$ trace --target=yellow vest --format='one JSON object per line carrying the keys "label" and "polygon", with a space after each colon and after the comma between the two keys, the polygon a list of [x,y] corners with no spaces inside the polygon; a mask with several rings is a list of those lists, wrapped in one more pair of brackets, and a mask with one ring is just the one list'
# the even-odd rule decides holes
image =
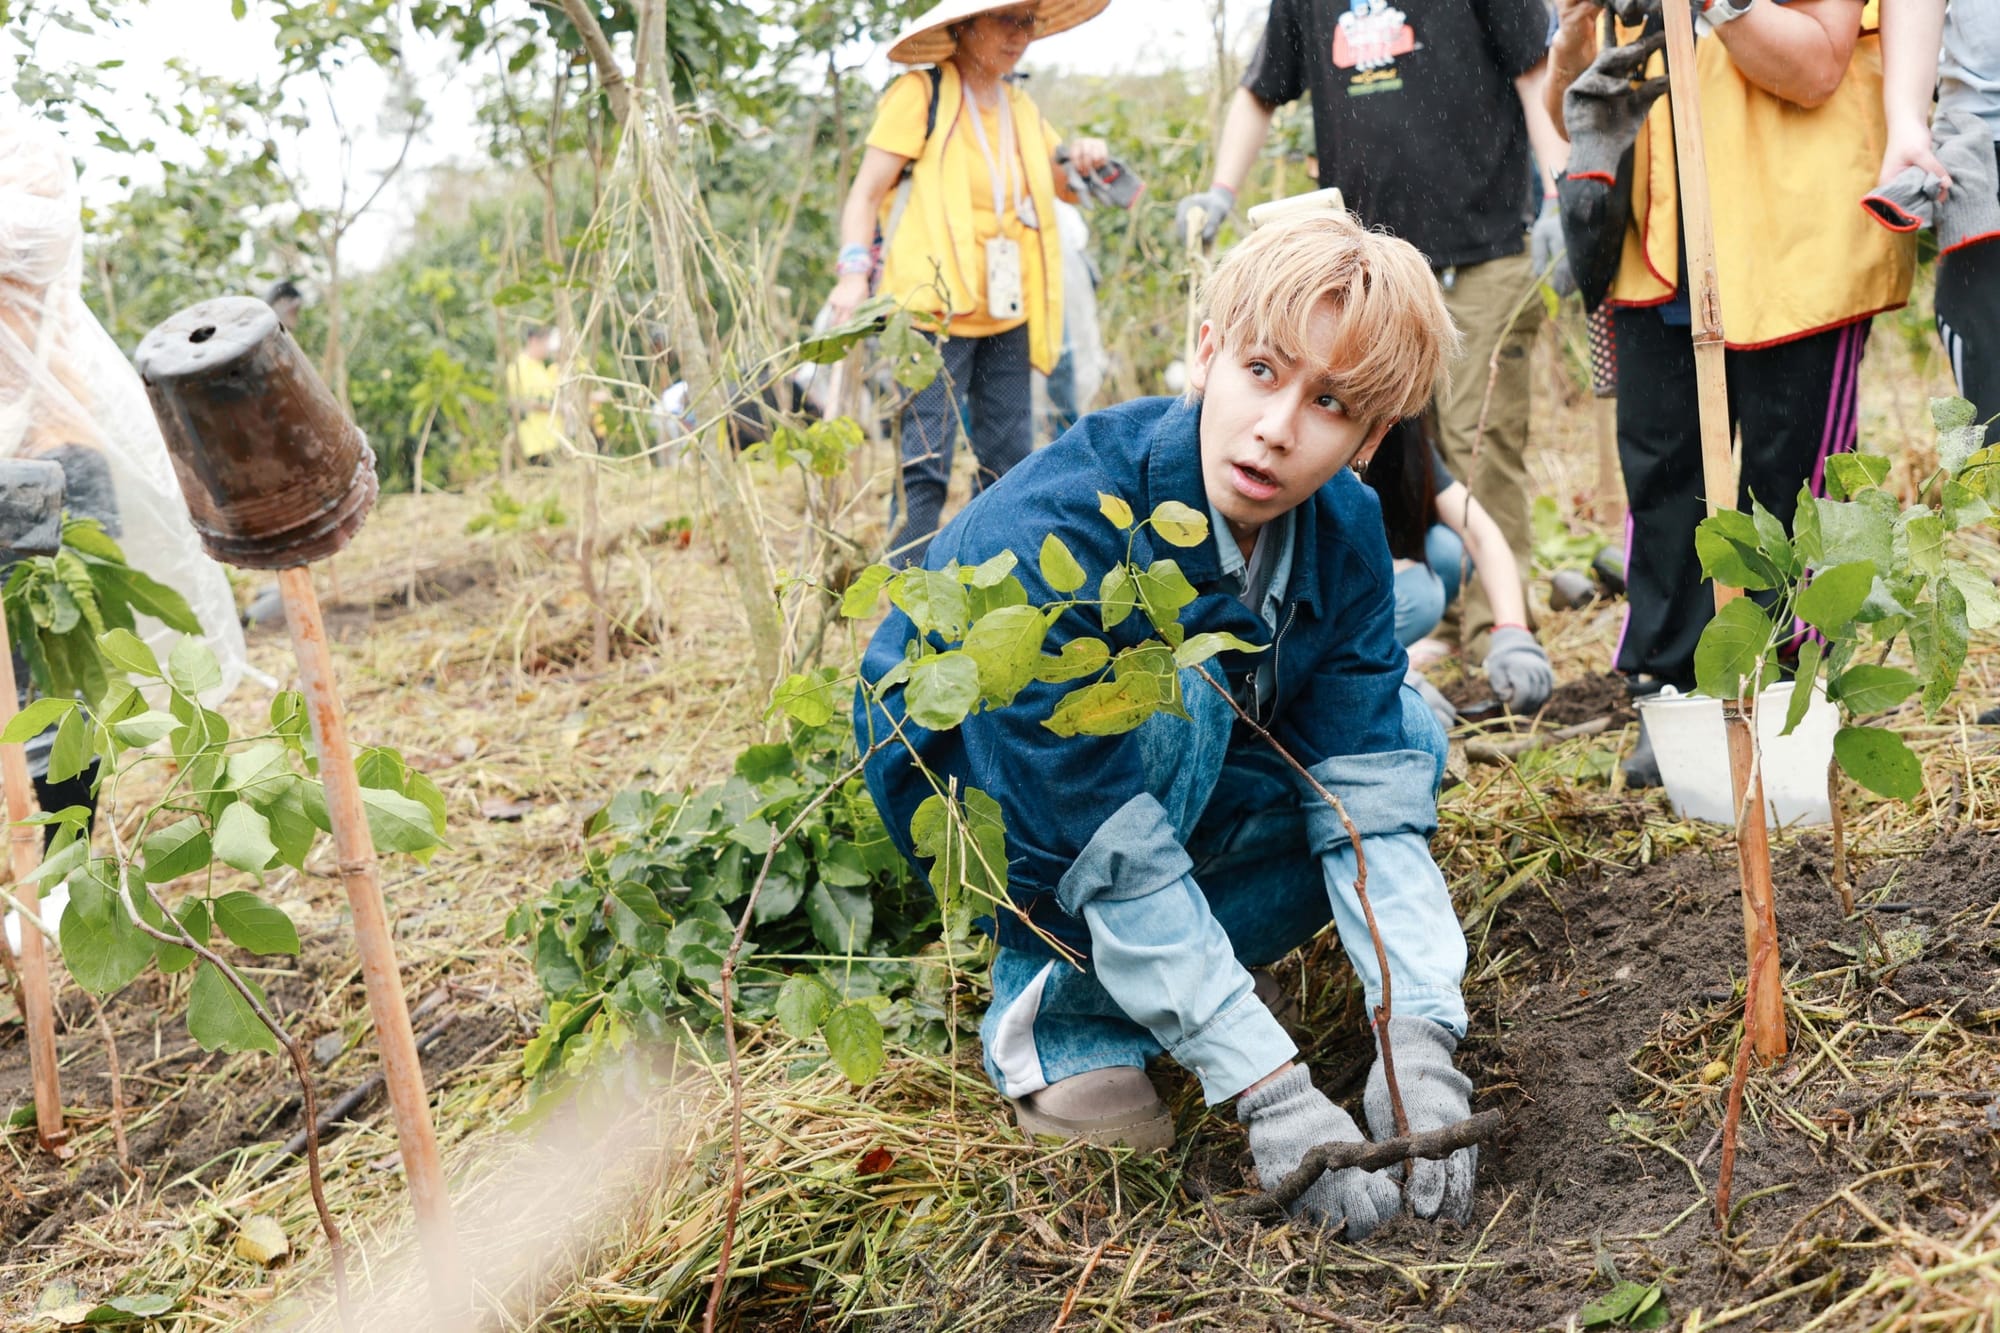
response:
{"label": "yellow vest", "polygon": [[[935,126],[914,164],[907,206],[887,247],[879,290],[909,304],[913,310],[946,318],[975,312],[974,291],[983,289],[985,254],[975,235],[972,199],[965,136],[953,132],[966,103],[956,66],[942,64]],[[1063,345],[1062,264],[1051,146],[1043,132],[1043,117],[1030,98],[1011,84],[1001,85],[1010,105],[1031,200],[1041,225],[1038,232],[1044,278],[1042,301],[1026,310],[1031,365],[1046,374],[1053,370]],[[937,277],[940,268],[950,300],[949,308],[938,298]],[[893,191],[882,207],[884,221],[893,202]],[[983,279],[977,286],[967,280],[975,272]]]}
{"label": "yellow vest", "polygon": [[[1874,31],[1876,0],[1869,0],[1846,75],[1831,99],[1815,109],[1802,108],[1754,86],[1738,71],[1722,42],[1711,37],[1696,42],[1696,67],[1712,209],[1719,293],[1727,347],[1751,349],[1801,338],[1906,304],[1915,269],[1915,237],[1892,233],[1870,218],[1858,201],[1874,188],[1885,145],[1880,44]],[[1654,105],[1634,145],[1631,218],[1610,300],[1626,307],[1665,304],[1679,287],[1680,217],[1671,108],[1664,96]],[[1665,73],[1664,51],[1648,62],[1648,77]],[[1637,40],[1639,28],[1618,25],[1618,42]]]}

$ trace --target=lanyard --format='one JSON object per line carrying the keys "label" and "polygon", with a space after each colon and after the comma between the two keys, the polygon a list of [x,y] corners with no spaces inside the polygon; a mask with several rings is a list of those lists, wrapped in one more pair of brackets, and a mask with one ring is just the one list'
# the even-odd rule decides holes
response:
{"label": "lanyard", "polygon": [[989,181],[996,220],[1004,219],[1006,210],[1004,187],[1012,186],[1015,216],[1025,225],[1033,227],[1032,214],[1022,197],[1021,182],[1010,169],[1015,157],[1013,123],[1007,90],[1003,86],[999,91],[1000,149],[998,162],[983,128],[983,119],[976,101],[968,95],[972,113],[969,118],[978,144],[989,170]]}

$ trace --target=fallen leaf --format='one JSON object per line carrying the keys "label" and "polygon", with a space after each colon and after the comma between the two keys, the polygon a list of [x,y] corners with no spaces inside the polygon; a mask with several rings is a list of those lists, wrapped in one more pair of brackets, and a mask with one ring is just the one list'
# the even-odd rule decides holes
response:
{"label": "fallen leaf", "polygon": [[234,1251],[237,1256],[262,1266],[271,1266],[290,1253],[288,1240],[281,1225],[272,1218],[262,1215],[253,1215],[241,1223],[234,1245]]}
{"label": "fallen leaf", "polygon": [[894,1155],[885,1148],[878,1146],[869,1150],[862,1155],[858,1167],[858,1174],[865,1176],[879,1175],[889,1170],[894,1162]]}
{"label": "fallen leaf", "polygon": [[481,801],[480,810],[483,817],[492,822],[516,822],[523,818],[536,807],[533,801],[491,797]]}

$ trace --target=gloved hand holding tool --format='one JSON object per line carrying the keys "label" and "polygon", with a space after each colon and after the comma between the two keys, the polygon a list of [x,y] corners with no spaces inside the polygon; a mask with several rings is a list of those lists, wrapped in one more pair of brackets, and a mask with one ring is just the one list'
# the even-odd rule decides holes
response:
{"label": "gloved hand holding tool", "polygon": [[[1305,1066],[1295,1066],[1237,1099],[1237,1115],[1246,1128],[1258,1175],[1266,1191],[1273,1189],[1300,1164],[1308,1150],[1324,1142],[1364,1142],[1364,1136],[1349,1114],[1331,1102],[1314,1085]],[[1361,1240],[1399,1212],[1402,1200],[1397,1185],[1384,1172],[1349,1168],[1324,1174],[1291,1206],[1291,1214],[1331,1227],[1345,1223],[1345,1239]]]}
{"label": "gloved hand holding tool", "polygon": [[1483,667],[1496,694],[1516,713],[1532,713],[1546,703],[1554,686],[1552,667],[1546,652],[1529,631],[1521,626],[1494,626]]}
{"label": "gloved hand holding tool", "polygon": [[[1448,1029],[1428,1019],[1391,1017],[1386,1025],[1408,1132],[1414,1135],[1470,1120],[1471,1080],[1451,1063],[1458,1040]],[[1403,1172],[1403,1196],[1414,1216],[1426,1219],[1443,1218],[1464,1226],[1471,1219],[1478,1150],[1470,1145],[1441,1160],[1415,1158],[1390,1173]],[[1399,1133],[1378,1033],[1378,1055],[1364,1094],[1364,1109],[1373,1138],[1379,1142]]]}
{"label": "gloved hand holding tool", "polygon": [[1129,211],[1146,188],[1144,181],[1124,163],[1114,158],[1106,158],[1101,164],[1086,170],[1074,160],[1067,147],[1056,150],[1055,160],[1064,170],[1072,192],[1081,204],[1100,204]]}

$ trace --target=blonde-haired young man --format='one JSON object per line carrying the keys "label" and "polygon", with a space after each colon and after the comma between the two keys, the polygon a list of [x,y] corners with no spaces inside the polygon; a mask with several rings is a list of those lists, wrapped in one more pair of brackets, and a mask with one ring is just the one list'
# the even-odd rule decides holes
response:
{"label": "blonde-haired young man", "polygon": [[[1457,342],[1436,282],[1417,250],[1339,216],[1320,215],[1259,230],[1218,265],[1185,400],[1144,399],[1090,415],[975,500],[930,546],[926,567],[971,566],[1009,550],[1034,602],[1062,600],[1037,574],[1044,537],[1057,533],[1094,576],[1125,558],[1128,537],[1099,515],[1099,492],[1123,498],[1141,516],[1172,499],[1210,516],[1209,538],[1194,548],[1171,547],[1139,530],[1132,560],[1174,559],[1198,595],[1180,614],[1187,633],[1228,632],[1265,649],[1216,657],[1208,670],[1344,803],[1360,834],[1395,987],[1394,1059],[1412,1130],[1439,1127],[1468,1115],[1471,1084],[1451,1063],[1467,1021],[1461,994],[1465,941],[1429,847],[1445,744],[1431,713],[1404,683],[1406,661],[1395,634],[1392,572],[1376,499],[1349,467],[1370,457],[1393,422],[1428,403]],[[1042,725],[1070,685],[1032,683],[1011,703],[934,734],[908,721],[901,687],[857,694],[856,724],[864,745],[898,727],[911,744],[883,747],[868,764],[868,786],[907,857],[911,818],[936,779],[984,790],[1004,812],[1012,907],[994,914],[993,1000],[982,1026],[986,1070],[1029,1131],[1158,1150],[1175,1130],[1144,1066],[1164,1053],[1198,1076],[1211,1106],[1234,1098],[1262,1181],[1274,1185],[1317,1142],[1363,1138],[1355,1120],[1317,1091],[1273,1009],[1278,987],[1248,969],[1276,961],[1334,922],[1372,1009],[1382,980],[1353,886],[1357,859],[1339,817],[1236,719],[1227,701],[1191,668],[1180,677],[1186,718],[1161,713],[1125,735],[1060,738]],[[1469,1218],[1475,1159],[1470,1149],[1445,1162],[1417,1162],[1408,1181],[1352,1169],[1322,1178],[1294,1210],[1358,1239],[1407,1206],[1420,1217]],[[1084,636],[1124,647],[1151,633],[1140,616],[1103,630],[1094,609],[1070,609],[1055,622],[1047,651]],[[872,640],[862,671],[872,686],[903,661],[916,626],[895,610]],[[1379,1068],[1363,1099],[1376,1136],[1395,1132]],[[1058,956],[1049,938],[1084,959],[1080,967]]]}

